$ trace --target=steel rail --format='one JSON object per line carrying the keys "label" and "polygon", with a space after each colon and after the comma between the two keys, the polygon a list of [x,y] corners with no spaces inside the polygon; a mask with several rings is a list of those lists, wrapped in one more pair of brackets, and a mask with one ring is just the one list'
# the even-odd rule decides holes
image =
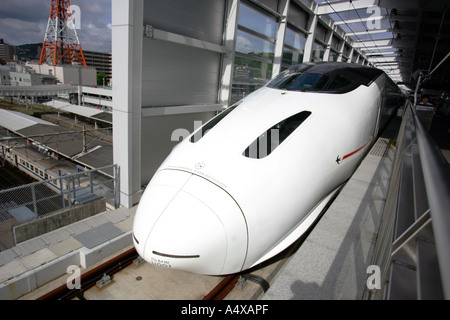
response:
{"label": "steel rail", "polygon": [[235,287],[239,279],[239,274],[233,274],[235,275],[230,275],[225,277],[218,285],[205,296],[202,300],[223,300],[226,295]]}
{"label": "steel rail", "polygon": [[37,300],[69,300],[79,295],[96,284],[105,274],[111,275],[123,269],[132,263],[138,256],[135,248],[132,248],[114,258],[87,272],[81,275],[80,284],[81,282],[81,288],[77,289],[69,289],[66,283],[59,287],[36,299]]}

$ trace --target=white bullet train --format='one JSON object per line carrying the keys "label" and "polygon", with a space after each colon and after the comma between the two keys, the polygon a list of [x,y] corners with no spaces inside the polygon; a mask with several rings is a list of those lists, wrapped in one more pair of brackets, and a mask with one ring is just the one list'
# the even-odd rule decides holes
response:
{"label": "white bullet train", "polygon": [[345,63],[318,63],[295,66],[281,73],[266,85],[219,114],[177,145],[157,171],[145,190],[136,212],[133,229],[134,246],[141,257],[152,264],[199,274],[218,275],[237,273],[257,265],[281,252],[301,236],[315,221],[334,194],[352,175],[370,148],[382,126],[402,102],[400,91],[383,71],[369,67]]}

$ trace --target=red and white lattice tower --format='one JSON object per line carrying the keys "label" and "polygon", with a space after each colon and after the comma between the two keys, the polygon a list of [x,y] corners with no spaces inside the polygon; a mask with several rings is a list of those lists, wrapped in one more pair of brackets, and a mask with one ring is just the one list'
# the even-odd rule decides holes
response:
{"label": "red and white lattice tower", "polygon": [[39,64],[46,63],[55,66],[58,64],[72,64],[75,60],[79,61],[82,65],[86,66],[84,55],[82,50],[70,10],[70,0],[51,0],[51,10],[45,35],[42,49]]}

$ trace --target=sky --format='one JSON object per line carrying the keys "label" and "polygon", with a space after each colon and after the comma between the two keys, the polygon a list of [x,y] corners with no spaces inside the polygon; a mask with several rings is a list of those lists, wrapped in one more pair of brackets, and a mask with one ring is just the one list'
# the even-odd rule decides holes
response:
{"label": "sky", "polygon": [[[44,38],[50,12],[50,0],[0,0],[0,38],[3,38],[5,43],[13,45],[20,45],[30,43],[42,43]],[[78,6],[80,9],[80,27],[77,32],[83,50],[103,52],[111,53],[111,0],[71,0],[69,4]]]}

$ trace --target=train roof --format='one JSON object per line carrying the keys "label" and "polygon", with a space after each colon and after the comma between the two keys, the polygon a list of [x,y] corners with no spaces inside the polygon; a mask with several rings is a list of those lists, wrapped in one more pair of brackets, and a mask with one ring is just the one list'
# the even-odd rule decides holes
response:
{"label": "train roof", "polygon": [[373,67],[350,63],[340,62],[333,62],[329,63],[325,62],[321,62],[313,65],[308,70],[308,72],[320,73],[325,74],[335,72],[342,74],[350,75],[356,77],[356,78],[352,80],[357,81],[361,84],[367,85],[374,80],[384,73],[384,71]]}
{"label": "train roof", "polygon": [[376,68],[357,64],[338,62],[323,62],[321,63],[305,63],[291,67],[281,73],[268,83],[268,87],[285,90],[308,92],[335,93],[345,93],[353,90],[361,85],[368,86],[379,77],[385,73],[381,70]]}

